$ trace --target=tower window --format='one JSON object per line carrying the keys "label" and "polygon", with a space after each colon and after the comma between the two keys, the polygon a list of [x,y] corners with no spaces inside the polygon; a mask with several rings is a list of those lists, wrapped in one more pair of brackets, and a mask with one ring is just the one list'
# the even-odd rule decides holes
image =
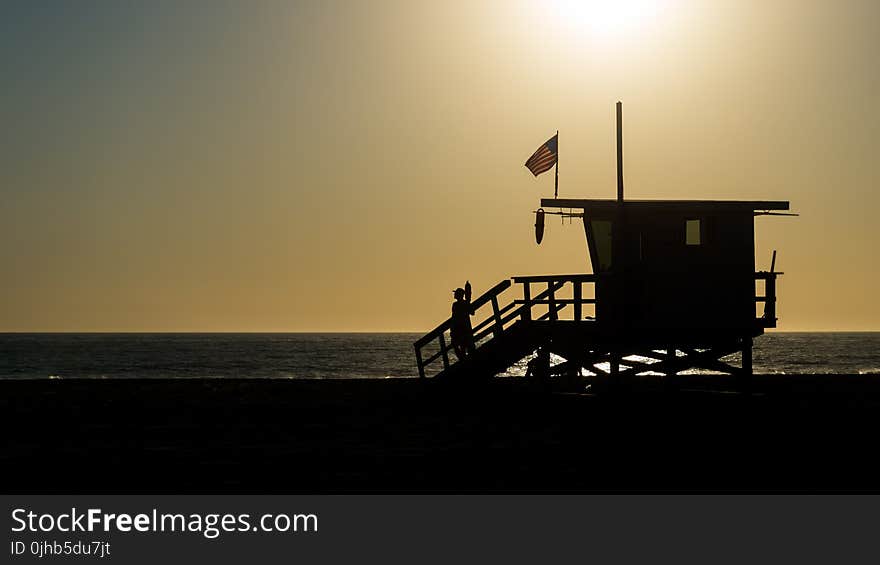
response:
{"label": "tower window", "polygon": [[691,246],[697,246],[701,245],[701,219],[688,219],[686,222],[686,245]]}

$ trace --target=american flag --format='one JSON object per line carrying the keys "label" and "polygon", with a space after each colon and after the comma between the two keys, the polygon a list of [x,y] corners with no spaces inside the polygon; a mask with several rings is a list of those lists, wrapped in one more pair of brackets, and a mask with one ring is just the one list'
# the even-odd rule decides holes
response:
{"label": "american flag", "polygon": [[558,134],[551,138],[536,150],[534,154],[526,161],[525,166],[536,176],[552,168],[557,161],[557,154]]}

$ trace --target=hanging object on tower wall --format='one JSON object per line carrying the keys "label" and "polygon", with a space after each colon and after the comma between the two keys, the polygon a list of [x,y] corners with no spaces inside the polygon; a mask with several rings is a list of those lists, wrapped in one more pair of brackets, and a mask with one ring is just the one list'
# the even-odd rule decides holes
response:
{"label": "hanging object on tower wall", "polygon": [[539,208],[536,212],[535,235],[536,243],[540,244],[542,241],[544,233],[545,215],[543,208]]}

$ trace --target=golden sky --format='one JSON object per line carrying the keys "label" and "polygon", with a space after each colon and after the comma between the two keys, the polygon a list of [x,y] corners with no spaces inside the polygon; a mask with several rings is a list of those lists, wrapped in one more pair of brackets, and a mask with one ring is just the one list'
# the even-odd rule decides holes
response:
{"label": "golden sky", "polygon": [[543,245],[534,245],[532,209],[553,191],[552,172],[535,179],[522,164],[540,144],[560,130],[560,197],[614,198],[614,102],[624,102],[626,196],[636,198],[790,200],[798,218],[757,218],[757,267],[768,268],[771,249],[778,249],[780,330],[880,330],[880,304],[877,299],[880,192],[880,64],[880,3],[868,1],[620,0],[613,2],[479,1],[465,2],[149,2],[5,3],[0,10],[3,138],[0,153],[0,331],[427,331],[448,315],[452,289],[470,279],[476,294],[512,275],[588,272],[583,228],[550,218]]}

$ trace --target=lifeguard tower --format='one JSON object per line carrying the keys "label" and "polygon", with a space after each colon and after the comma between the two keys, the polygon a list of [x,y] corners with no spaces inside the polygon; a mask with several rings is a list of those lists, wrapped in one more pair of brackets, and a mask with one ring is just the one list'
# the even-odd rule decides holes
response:
{"label": "lifeguard tower", "polygon": [[[755,271],[754,218],[759,215],[777,215],[790,208],[787,201],[629,200],[623,199],[621,108],[617,103],[618,199],[541,199],[538,223],[543,222],[544,208],[559,210],[553,213],[583,219],[592,274],[519,276],[504,280],[473,301],[475,352],[461,361],[454,355],[448,335],[451,320],[447,320],[413,344],[420,377],[463,378],[492,377],[543,346],[564,360],[551,368],[554,375],[581,375],[584,369],[606,384],[632,382],[640,373],[671,376],[694,367],[737,376],[746,387],[752,374],[752,342],[768,328],[776,327],[776,287],[775,250],[769,271]],[[739,353],[739,363],[722,359]],[[515,294],[509,291],[515,285],[520,289]]]}

